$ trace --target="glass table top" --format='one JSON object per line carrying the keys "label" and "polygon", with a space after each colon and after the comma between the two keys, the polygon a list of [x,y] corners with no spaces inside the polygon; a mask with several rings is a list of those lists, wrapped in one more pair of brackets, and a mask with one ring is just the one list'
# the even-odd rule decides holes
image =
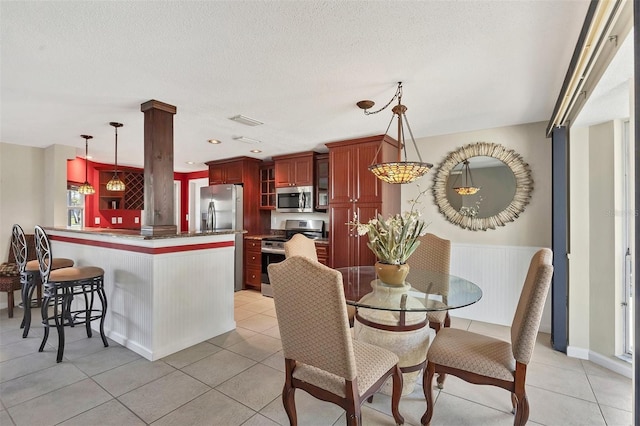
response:
{"label": "glass table top", "polygon": [[468,306],[480,300],[482,296],[482,291],[479,286],[463,278],[448,274],[444,274],[412,267],[405,281],[405,286],[396,286],[384,284],[377,278],[374,266],[357,266],[353,267],[337,268],[336,270],[342,273],[345,297],[347,304],[357,307],[392,311],[409,312],[444,311]]}

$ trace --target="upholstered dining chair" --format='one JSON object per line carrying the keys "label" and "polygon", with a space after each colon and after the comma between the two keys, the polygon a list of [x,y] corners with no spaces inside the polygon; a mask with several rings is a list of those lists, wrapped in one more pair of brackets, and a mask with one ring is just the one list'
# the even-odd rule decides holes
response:
{"label": "upholstered dining chair", "polygon": [[515,415],[514,422],[516,426],[526,424],[529,416],[529,407],[525,387],[527,365],[531,359],[545,302],[553,274],[552,253],[551,249],[541,249],[532,258],[511,326],[511,343],[501,340],[460,329],[446,328],[437,333],[427,353],[427,365],[423,380],[423,387],[427,404],[427,409],[421,420],[422,425],[429,425],[433,414],[433,397],[432,382],[434,374],[451,374],[471,383],[498,386],[511,392],[511,399]]}
{"label": "upholstered dining chair", "polygon": [[[317,254],[314,241],[302,234],[295,234],[291,239],[284,243],[285,255],[285,259],[294,256],[302,256],[314,261],[318,261]],[[347,312],[350,326],[353,326],[356,312],[356,307],[347,304]]]}
{"label": "upholstered dining chair", "polygon": [[[449,274],[450,270],[450,257],[451,245],[450,240],[443,239],[431,233],[427,233],[419,238],[420,243],[415,251],[407,261],[410,267],[445,274]],[[437,332],[443,327],[450,327],[450,318],[447,310],[428,312],[429,326]],[[448,280],[439,281],[435,279],[430,282],[430,293],[442,295],[446,302],[446,298],[448,294]],[[411,274],[406,280],[411,284]]]}
{"label": "upholstered dining chair", "polygon": [[284,243],[285,255],[286,258],[294,256],[302,256],[315,261],[318,261],[317,254],[314,241],[302,234],[298,233],[291,237],[288,241]]}
{"label": "upholstered dining chair", "polygon": [[402,388],[402,377],[398,364],[398,356],[389,350],[362,342],[353,340],[349,328],[341,273],[302,256],[295,256],[268,266],[269,278],[273,289],[275,306],[285,360],[285,382],[282,394],[283,404],[291,425],[297,425],[297,415],[295,403],[295,389],[301,389],[319,399],[339,405],[345,410],[347,425],[361,425],[361,406],[364,401],[378,391],[388,378],[392,376],[392,414],[397,424],[403,424],[404,420],[398,409]]}

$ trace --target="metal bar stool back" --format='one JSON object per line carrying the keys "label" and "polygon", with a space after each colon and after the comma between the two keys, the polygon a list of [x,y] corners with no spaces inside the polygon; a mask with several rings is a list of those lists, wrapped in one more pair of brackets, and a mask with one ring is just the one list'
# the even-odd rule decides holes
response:
{"label": "metal bar stool back", "polygon": [[[20,328],[23,328],[23,338],[27,337],[30,329],[31,319],[31,306],[39,307],[42,299],[41,279],[40,277],[39,264],[36,254],[35,235],[26,235],[20,225],[14,224],[12,230],[12,246],[19,269],[20,275],[22,303],[24,311],[23,319]],[[54,258],[52,262],[52,270],[68,267],[72,267],[74,263],[73,259],[59,258]],[[37,299],[32,300],[34,289],[37,289]]]}
{"label": "metal bar stool back", "polygon": [[[44,230],[39,226],[35,226],[36,249],[43,288],[42,321],[44,328],[44,336],[38,352],[42,352],[47,341],[50,327],[55,326],[58,332],[58,339],[57,362],[61,362],[64,351],[64,327],[84,324],[87,332],[87,337],[92,337],[91,322],[99,320],[99,329],[104,346],[108,348],[108,342],[104,333],[104,322],[107,309],[107,300],[104,288],[104,272],[102,268],[90,266],[53,269],[53,265],[50,242]],[[53,312],[48,311],[51,303]]]}

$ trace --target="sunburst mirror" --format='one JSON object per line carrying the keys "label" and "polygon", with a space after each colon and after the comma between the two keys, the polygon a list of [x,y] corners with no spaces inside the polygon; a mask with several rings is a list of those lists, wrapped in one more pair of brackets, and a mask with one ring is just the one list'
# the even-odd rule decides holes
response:
{"label": "sunburst mirror", "polygon": [[[494,229],[518,218],[530,201],[533,183],[529,166],[518,153],[499,144],[487,142],[476,142],[462,147],[448,154],[434,174],[432,191],[436,205],[448,221],[463,228],[476,231],[481,230]],[[460,187],[468,184],[469,179],[472,179],[474,191],[460,191]]]}

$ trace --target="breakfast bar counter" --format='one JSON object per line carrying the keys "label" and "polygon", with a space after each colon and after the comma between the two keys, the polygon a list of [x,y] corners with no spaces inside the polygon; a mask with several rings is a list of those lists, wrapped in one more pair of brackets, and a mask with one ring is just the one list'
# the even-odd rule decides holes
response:
{"label": "breakfast bar counter", "polygon": [[105,269],[104,284],[107,297],[107,311],[104,328],[108,337],[151,361],[161,358],[234,329],[234,242],[236,234],[246,232],[232,230],[157,236],[143,236],[137,231],[94,228],[78,229],[46,228],[54,256],[74,259],[77,266],[94,265]]}

